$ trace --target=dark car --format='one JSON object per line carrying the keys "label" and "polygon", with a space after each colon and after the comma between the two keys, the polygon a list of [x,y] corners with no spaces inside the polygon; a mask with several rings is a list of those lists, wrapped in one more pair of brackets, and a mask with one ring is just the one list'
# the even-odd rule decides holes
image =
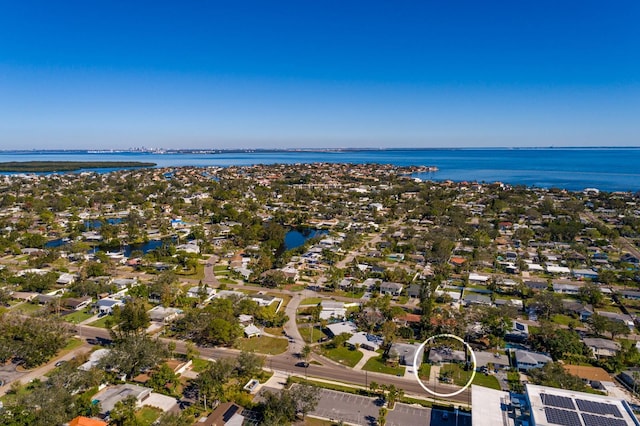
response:
{"label": "dark car", "polygon": [[61,360],[55,363],[55,367],[59,367],[63,365],[68,361],[65,360]]}
{"label": "dark car", "polygon": [[310,364],[309,363],[305,361],[302,361],[295,364],[296,367],[308,368]]}

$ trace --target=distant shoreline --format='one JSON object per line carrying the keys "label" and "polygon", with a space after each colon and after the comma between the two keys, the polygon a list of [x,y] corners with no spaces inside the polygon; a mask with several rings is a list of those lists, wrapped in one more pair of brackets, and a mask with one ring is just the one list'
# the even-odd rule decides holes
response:
{"label": "distant shoreline", "polygon": [[569,150],[573,151],[588,150],[639,150],[640,146],[521,146],[512,147],[342,147],[276,148],[232,148],[228,149],[220,148],[179,148],[157,149],[91,149],[87,150],[75,149],[60,149],[0,150],[0,154],[6,154],[10,153],[23,154],[72,153],[99,154],[154,154],[158,155],[167,154],[198,154],[253,153],[272,153],[285,152],[289,153],[306,152],[322,152],[326,153],[337,152],[373,152],[396,151],[483,151],[498,150],[502,151],[553,150]]}
{"label": "distant shoreline", "polygon": [[117,168],[131,168],[154,167],[157,163],[143,162],[112,162],[114,161],[98,162],[68,161],[35,161],[17,162],[4,162],[0,163],[0,172],[59,172],[76,171],[84,169]]}

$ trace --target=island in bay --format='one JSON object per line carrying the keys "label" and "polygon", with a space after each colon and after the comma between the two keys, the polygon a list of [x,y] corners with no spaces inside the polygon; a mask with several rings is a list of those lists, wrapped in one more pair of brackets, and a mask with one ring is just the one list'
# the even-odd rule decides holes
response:
{"label": "island in bay", "polygon": [[75,171],[85,169],[118,168],[133,168],[152,167],[157,164],[149,162],[115,161],[98,161],[94,162],[72,161],[28,161],[26,162],[0,162],[0,172],[44,172]]}

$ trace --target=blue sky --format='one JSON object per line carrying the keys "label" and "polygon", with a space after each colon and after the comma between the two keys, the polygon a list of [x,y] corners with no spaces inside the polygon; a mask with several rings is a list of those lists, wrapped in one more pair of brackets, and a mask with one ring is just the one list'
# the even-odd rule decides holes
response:
{"label": "blue sky", "polygon": [[640,1],[618,1],[377,1],[182,1],[0,1],[0,149],[123,148],[142,146],[172,148],[404,147],[549,146],[640,146]]}

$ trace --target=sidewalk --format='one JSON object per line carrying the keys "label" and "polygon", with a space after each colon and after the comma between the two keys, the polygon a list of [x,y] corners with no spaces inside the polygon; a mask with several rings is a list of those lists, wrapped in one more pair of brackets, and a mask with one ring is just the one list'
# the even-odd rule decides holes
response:
{"label": "sidewalk", "polygon": [[366,363],[369,359],[376,357],[380,355],[379,353],[367,350],[362,349],[358,349],[363,353],[363,356],[361,360],[352,368],[355,370],[362,370],[362,368]]}

